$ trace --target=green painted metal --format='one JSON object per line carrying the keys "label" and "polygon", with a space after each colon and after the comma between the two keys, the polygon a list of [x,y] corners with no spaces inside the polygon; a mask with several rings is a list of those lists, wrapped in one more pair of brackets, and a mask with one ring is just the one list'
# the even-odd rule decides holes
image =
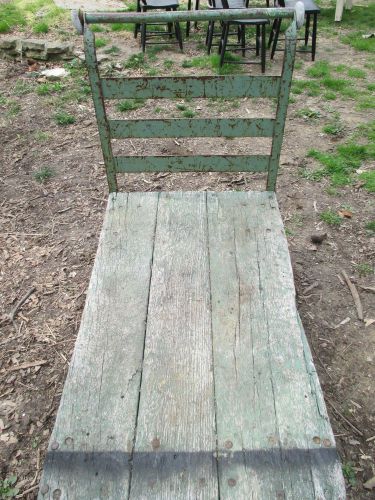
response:
{"label": "green painted metal", "polygon": [[198,78],[194,77],[172,77],[128,78],[102,78],[102,84],[103,96],[107,99],[114,99],[133,98],[135,95],[140,98],[209,98],[222,97],[229,98],[252,97],[267,97],[271,98],[279,96],[280,82],[280,76],[262,76],[256,77],[245,75],[230,76],[203,76]]}
{"label": "green painted metal", "polygon": [[291,8],[253,8],[251,9],[228,9],[216,10],[212,9],[208,10],[165,12],[154,12],[150,11],[146,13],[132,12],[113,13],[105,12],[86,12],[83,16],[86,24],[107,23],[136,23],[140,24],[145,23],[172,23],[177,21],[184,22],[189,21],[193,22],[200,21],[227,21],[235,19],[257,19],[294,18],[295,10]]}
{"label": "green painted metal", "polygon": [[[156,171],[179,172],[199,171],[236,172],[243,171],[268,172],[266,189],[271,191],[275,189],[294,62],[296,43],[296,27],[303,18],[303,7],[297,3],[296,11],[289,9],[250,9],[185,12],[133,13],[86,13],[81,16],[85,23],[84,30],[86,57],[101,141],[110,191],[117,191],[116,173],[125,172],[152,172]],[[100,78],[97,63],[94,44],[94,36],[86,25],[90,23],[125,22],[130,23],[165,22],[205,20],[220,20],[262,18],[295,18],[286,33],[285,54],[281,76],[224,76],[128,78]],[[108,120],[105,111],[105,100],[125,98],[167,98],[250,97],[277,98],[278,102],[275,119],[178,119],[156,120]],[[181,156],[125,156],[113,157],[110,140],[123,138],[212,137],[272,137],[271,155],[229,155]]]}
{"label": "green painted metal", "polygon": [[105,109],[100,76],[97,62],[95,46],[95,35],[85,26],[84,35],[84,42],[86,63],[91,87],[97,122],[98,123],[99,135],[106,169],[109,192],[113,192],[117,191],[116,169],[111,144],[109,127]]}
{"label": "green painted metal", "polygon": [[154,137],[165,138],[178,137],[182,138],[187,137],[272,137],[274,126],[274,120],[265,118],[261,119],[235,119],[164,119],[142,120],[109,120],[110,135],[113,139],[126,138],[150,138]]}
{"label": "green painted metal", "polygon": [[280,156],[286,117],[294,64],[296,48],[296,24],[294,22],[287,30],[285,36],[285,52],[282,71],[280,89],[276,114],[276,118],[270,158],[269,162],[268,175],[266,189],[269,191],[275,191],[277,175],[279,166]]}
{"label": "green painted metal", "polygon": [[228,156],[222,155],[214,155],[212,156],[121,156],[115,157],[117,168],[117,172],[135,173],[140,172],[207,172],[211,171],[222,172],[242,172],[246,171],[259,172],[266,172],[268,168],[269,159],[268,155],[237,156],[233,155]]}

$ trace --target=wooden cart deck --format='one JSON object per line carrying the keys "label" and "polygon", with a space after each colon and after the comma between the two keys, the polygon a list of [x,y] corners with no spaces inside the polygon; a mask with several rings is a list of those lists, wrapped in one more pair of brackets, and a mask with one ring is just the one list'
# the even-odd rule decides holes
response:
{"label": "wooden cart deck", "polygon": [[341,469],[323,398],[306,339],[296,309],[294,284],[287,244],[274,192],[117,193],[110,196],[81,326],[45,464],[39,498],[84,499],[225,499],[344,499],[345,493]]}

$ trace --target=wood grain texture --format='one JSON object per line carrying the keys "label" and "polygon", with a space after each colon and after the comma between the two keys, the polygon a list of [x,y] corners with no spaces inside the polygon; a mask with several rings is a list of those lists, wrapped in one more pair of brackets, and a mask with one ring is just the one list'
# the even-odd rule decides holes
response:
{"label": "wood grain texture", "polygon": [[81,327],[47,456],[39,498],[84,499],[247,499],[340,500],[345,498],[344,482],[322,393],[304,332],[296,309],[293,276],[284,230],[274,193],[235,192],[196,193],[136,193],[111,196],[92,276]]}
{"label": "wood grain texture", "polygon": [[130,495],[130,499],[159,498],[185,499],[190,498],[218,498],[215,452],[215,422],[212,363],[209,272],[207,238],[206,193],[162,193],[160,197],[156,233],[141,392]]}
{"label": "wood grain texture", "polygon": [[153,192],[110,195],[106,216],[91,279],[81,325],[50,444],[40,486],[39,498],[61,498],[79,499],[98,498],[126,498],[129,485],[129,461],[132,448],[137,410],[144,340],[158,195]]}

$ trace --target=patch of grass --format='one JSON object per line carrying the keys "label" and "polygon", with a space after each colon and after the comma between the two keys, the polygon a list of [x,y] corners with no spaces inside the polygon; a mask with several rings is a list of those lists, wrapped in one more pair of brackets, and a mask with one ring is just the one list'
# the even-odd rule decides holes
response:
{"label": "patch of grass", "polygon": [[145,65],[145,60],[144,55],[145,54],[142,53],[138,54],[134,54],[128,58],[128,59],[123,65],[125,69],[140,69],[144,67]]}
{"label": "patch of grass", "polygon": [[59,82],[54,82],[56,83],[43,83],[38,85],[36,89],[37,94],[40,95],[49,95],[56,92],[60,92],[63,90],[64,86]]}
{"label": "patch of grass", "polygon": [[187,106],[183,104],[177,104],[176,107],[179,111],[185,111],[187,108]]}
{"label": "patch of grass", "polygon": [[52,135],[48,132],[37,130],[39,131],[34,132],[33,136],[37,141],[42,142],[47,141],[51,136]]}
{"label": "patch of grass", "polygon": [[162,109],[159,107],[157,107],[154,109],[154,113],[159,114],[161,113]]}
{"label": "patch of grass", "polygon": [[95,33],[96,32],[103,32],[106,30],[103,27],[97,24],[93,24],[91,25],[90,26],[90,30]]}
{"label": "patch of grass", "polygon": [[15,485],[18,479],[16,475],[12,475],[10,476],[9,476],[3,480],[0,479],[0,498],[3,499],[12,498],[16,496],[19,492],[19,490]]}
{"label": "patch of grass", "polygon": [[338,194],[338,192],[336,188],[329,186],[331,187],[326,188],[325,192],[330,196],[337,196]]}
{"label": "patch of grass", "polygon": [[356,106],[356,109],[361,110],[371,109],[375,109],[375,100],[373,96],[360,96]]}
{"label": "patch of grass", "polygon": [[55,113],[54,118],[55,123],[61,126],[65,126],[76,123],[76,118],[72,115],[64,111],[59,111]]}
{"label": "patch of grass", "polygon": [[108,44],[108,40],[103,38],[98,37],[98,38],[95,39],[95,46],[96,48],[100,48],[104,47]]}
{"label": "patch of grass", "polygon": [[141,99],[137,98],[139,99],[128,99],[121,101],[117,104],[117,110],[121,112],[126,112],[135,110],[140,108],[144,106],[145,103],[145,99]]}
{"label": "patch of grass", "polygon": [[[212,55],[198,56],[193,58],[189,60],[184,60],[181,67],[188,68],[194,67],[210,69],[211,70],[218,74],[223,74],[221,75],[243,72],[243,68],[239,65],[233,64],[227,63],[229,62],[224,63],[222,67],[220,67],[220,57],[217,53]],[[238,56],[227,52],[226,57],[226,61],[238,62],[242,59]]]}
{"label": "patch of grass", "polygon": [[335,100],[337,98],[337,94],[331,91],[328,91],[323,94],[323,98],[326,100]]}
{"label": "patch of grass", "polygon": [[53,170],[48,167],[42,167],[41,169],[33,173],[33,176],[36,181],[40,183],[44,183],[45,182],[52,177],[53,177],[54,173]]}
{"label": "patch of grass", "polygon": [[372,92],[375,91],[375,83],[371,83],[367,85],[367,89]]}
{"label": "patch of grass", "polygon": [[128,31],[132,32],[134,30],[134,26],[133,24],[125,23],[114,23],[110,25],[111,31],[116,32],[124,31]]}
{"label": "patch of grass", "polygon": [[333,68],[334,71],[340,73],[344,72],[345,70],[346,72],[347,66],[343,64],[340,64],[334,67]]}
{"label": "patch of grass", "polygon": [[34,84],[29,81],[22,79],[18,79],[15,84],[12,90],[12,94],[15,95],[19,96],[27,94],[33,91],[34,89]]}
{"label": "patch of grass", "polygon": [[294,69],[297,70],[302,69],[303,65],[303,61],[301,60],[297,60],[294,65]]}
{"label": "patch of grass", "polygon": [[365,229],[371,232],[375,232],[375,220],[373,221],[371,221],[365,224]]}
{"label": "patch of grass", "polygon": [[7,116],[10,117],[14,117],[16,116],[20,113],[21,109],[21,105],[16,101],[11,99],[6,102],[7,110]]}
{"label": "patch of grass", "polygon": [[322,84],[327,88],[332,91],[341,92],[352,84],[350,81],[345,79],[333,78],[329,76],[322,78]]}
{"label": "patch of grass", "polygon": [[345,126],[341,120],[339,114],[335,113],[331,121],[324,126],[322,130],[323,130],[323,132],[329,135],[332,135],[336,137],[342,136],[345,129]]}
{"label": "patch of grass", "polygon": [[306,91],[307,95],[312,96],[317,96],[321,94],[321,88],[319,83],[315,81],[307,80],[293,80],[292,83],[291,91],[295,94],[301,94]]}
{"label": "patch of grass", "polygon": [[319,218],[323,221],[329,225],[336,226],[340,226],[342,221],[341,217],[335,212],[331,210],[327,210],[325,211],[320,213]]}
{"label": "patch of grass", "polygon": [[[33,27],[33,31],[38,33],[44,33],[45,25],[49,27],[58,25],[61,20],[68,18],[69,13],[57,7],[52,0],[13,0],[10,2],[0,2],[0,33],[10,32],[17,27],[21,28],[27,26]],[[40,12],[43,11],[43,21],[40,21]],[[42,31],[34,31],[36,29]]]}
{"label": "patch of grass", "polygon": [[312,120],[320,118],[321,115],[319,111],[308,108],[300,108],[296,113],[297,116],[305,119],[306,120]]}
{"label": "patch of grass", "polygon": [[193,118],[196,114],[196,112],[188,108],[187,110],[186,108],[186,110],[182,112],[183,117],[186,118]]}
{"label": "patch of grass", "polygon": [[347,73],[349,77],[361,79],[363,79],[367,77],[367,73],[363,70],[356,68],[349,68]]}
{"label": "patch of grass", "polygon": [[349,33],[348,35],[341,37],[341,42],[348,44],[358,51],[375,52],[375,38],[369,38],[365,39],[361,37],[363,33],[359,32],[354,33]]}
{"label": "patch of grass", "polygon": [[371,264],[367,263],[360,263],[355,266],[358,273],[360,277],[363,277],[374,274],[374,268]]}
{"label": "patch of grass", "polygon": [[120,50],[117,46],[113,45],[103,51],[107,54],[117,54],[121,51]]}
{"label": "patch of grass", "polygon": [[165,60],[164,60],[163,64],[165,69],[171,69],[173,67],[174,63],[174,61],[167,59]]}
{"label": "patch of grass", "polygon": [[36,33],[48,33],[49,29],[49,25],[45,22],[37,22],[33,27],[33,32]]}
{"label": "patch of grass", "polygon": [[353,463],[351,462],[347,462],[342,465],[342,468],[343,474],[345,478],[351,486],[355,486],[356,484],[356,478],[355,471],[353,467]]}
{"label": "patch of grass", "polygon": [[308,68],[307,72],[306,72],[309,77],[315,78],[319,78],[326,77],[330,75],[330,66],[328,62],[324,60],[315,63],[309,68]]}
{"label": "patch of grass", "polygon": [[364,188],[371,192],[375,192],[375,170],[369,170],[371,171],[364,172],[359,175],[360,180],[365,181]]}

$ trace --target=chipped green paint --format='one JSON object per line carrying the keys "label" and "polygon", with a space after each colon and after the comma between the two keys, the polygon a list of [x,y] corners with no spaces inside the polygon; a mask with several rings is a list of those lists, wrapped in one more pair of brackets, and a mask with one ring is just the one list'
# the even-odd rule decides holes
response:
{"label": "chipped green paint", "polygon": [[237,156],[235,155],[215,155],[211,156],[137,156],[115,157],[117,166],[117,172],[125,172],[129,173],[144,172],[208,172],[212,171],[221,172],[242,172],[246,171],[259,172],[266,172],[268,167],[269,159],[268,155]]}
{"label": "chipped green paint", "polygon": [[254,77],[242,75],[231,76],[203,76],[198,78],[194,77],[161,77],[139,78],[103,78],[102,83],[103,95],[105,99],[133,98],[135,94],[138,98],[214,98],[218,97],[229,98],[254,97],[266,97],[273,98],[279,96],[280,81],[280,77],[276,76],[264,76]]}
{"label": "chipped green paint", "polygon": [[164,119],[142,120],[109,120],[109,125],[111,138],[115,139],[124,138],[148,138],[157,137],[161,138],[186,137],[272,137],[274,126],[274,120],[265,118],[263,119],[235,119]]}
{"label": "chipped green paint", "polygon": [[[279,163],[295,54],[296,36],[296,25],[303,17],[302,11],[284,8],[280,9],[248,9],[186,12],[132,13],[88,13],[80,15],[85,24],[84,30],[86,61],[87,63],[110,191],[117,191],[116,173],[127,172],[155,172],[159,171],[178,172],[197,172],[201,171],[234,172],[268,172],[267,190],[274,191]],[[176,77],[100,78],[94,44],[95,39],[87,25],[91,23],[147,23],[158,22],[195,21],[266,18],[294,18],[286,34],[286,43],[283,67],[281,76],[252,76],[244,75],[188,77]],[[275,119],[216,119],[114,120],[107,119],[105,108],[105,99],[140,98],[144,99],[157,98],[209,98],[212,97],[256,97],[277,98],[278,102]],[[272,137],[271,155],[249,155],[159,156],[112,156],[111,139],[132,138],[155,138],[182,137]]]}

